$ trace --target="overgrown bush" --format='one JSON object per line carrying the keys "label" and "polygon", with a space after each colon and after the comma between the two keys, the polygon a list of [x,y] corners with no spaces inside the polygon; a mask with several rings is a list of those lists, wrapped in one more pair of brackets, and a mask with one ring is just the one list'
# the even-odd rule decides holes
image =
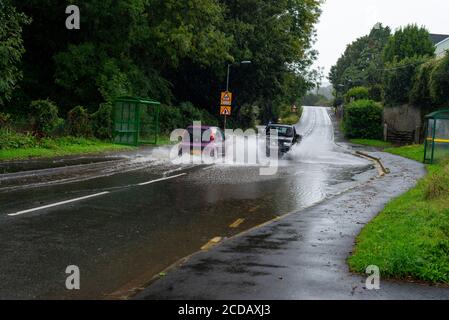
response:
{"label": "overgrown bush", "polygon": [[0,128],[5,128],[10,126],[11,122],[11,115],[7,113],[0,112]]}
{"label": "overgrown bush", "polygon": [[32,126],[34,134],[40,137],[46,136],[50,134],[58,125],[61,121],[58,115],[58,108],[54,103],[49,100],[37,100],[31,102],[30,107],[30,112],[29,114],[30,118],[30,122]]}
{"label": "overgrown bush", "polygon": [[434,103],[438,106],[445,106],[449,105],[449,53],[445,57],[438,61],[430,76],[430,81],[429,85],[430,89],[430,95]]}
{"label": "overgrown bush", "polygon": [[423,57],[412,57],[410,58],[406,58],[399,62],[394,62],[387,65],[387,69],[384,73],[383,86],[384,89],[383,94],[384,101],[387,106],[390,106],[409,103],[409,97],[416,71],[419,65],[426,61],[427,58]]}
{"label": "overgrown bush", "polygon": [[432,99],[430,93],[430,78],[433,71],[436,65],[436,60],[433,59],[419,66],[413,79],[413,82],[409,97],[410,103],[413,105],[424,108],[428,108],[432,106]]}
{"label": "overgrown bush", "polygon": [[343,121],[343,128],[346,135],[349,138],[378,139],[381,139],[383,134],[382,123],[383,108],[380,104],[372,100],[356,100],[345,107],[345,113]]}
{"label": "overgrown bush", "polygon": [[441,169],[434,172],[426,178],[428,182],[425,189],[425,198],[428,200],[441,198],[445,198],[445,199],[449,198],[449,162],[446,160]]}
{"label": "overgrown bush", "polygon": [[90,120],[90,116],[88,112],[85,108],[81,106],[77,106],[70,110],[67,115],[66,126],[66,134],[76,137],[88,137],[92,136],[92,128]]}
{"label": "overgrown bush", "polygon": [[36,147],[38,144],[36,137],[29,133],[25,134],[18,133],[12,130],[4,128],[0,128],[0,150],[14,149],[21,148],[29,148]]}
{"label": "overgrown bush", "polygon": [[109,103],[104,103],[99,106],[97,111],[92,115],[92,124],[93,132],[94,136],[100,139],[109,140],[107,139],[112,139],[113,125],[112,105]]}
{"label": "overgrown bush", "polygon": [[382,85],[378,84],[374,84],[368,88],[369,92],[369,99],[372,100],[379,102],[383,101],[382,100]]}
{"label": "overgrown bush", "polygon": [[355,87],[351,89],[346,93],[345,98],[346,103],[350,103],[351,101],[358,100],[364,100],[369,99],[369,92],[368,88],[359,86],[361,87]]}

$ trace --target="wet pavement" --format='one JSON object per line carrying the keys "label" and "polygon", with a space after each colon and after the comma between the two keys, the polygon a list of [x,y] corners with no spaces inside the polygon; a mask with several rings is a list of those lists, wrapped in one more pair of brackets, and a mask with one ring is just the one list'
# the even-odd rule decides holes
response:
{"label": "wet pavement", "polygon": [[350,274],[347,267],[346,260],[354,246],[354,240],[363,226],[375,216],[391,198],[399,195],[415,184],[416,179],[424,175],[425,171],[421,164],[395,156],[379,152],[371,154],[382,159],[385,165],[391,170],[391,174],[366,181],[354,188],[319,204],[291,214],[281,219],[233,238],[207,251],[195,254],[179,266],[168,271],[166,276],[154,282],[135,298],[142,299],[449,299],[449,289],[409,283],[394,282],[381,279],[380,290],[367,290],[365,286],[366,277]]}
{"label": "wet pavement", "polygon": [[[277,173],[272,176],[260,176],[259,166],[246,164],[176,165],[167,160],[168,148],[146,150],[110,161],[51,169],[45,169],[0,175],[0,298],[124,298],[139,290],[157,274],[182,258],[194,253],[215,237],[230,238],[244,231],[290,212],[296,213],[279,222],[251,232],[253,238],[240,237],[227,241],[221,246],[206,253],[196,255],[185,265],[145,291],[144,297],[154,298],[230,297],[234,298],[251,297],[249,293],[258,290],[259,277],[276,277],[281,270],[291,269],[290,261],[301,258],[299,252],[290,251],[291,258],[280,254],[284,247],[296,247],[309,248],[308,243],[302,243],[307,235],[317,235],[319,225],[308,222],[309,216],[322,219],[323,213],[309,211],[345,196],[347,192],[376,181],[377,171],[371,162],[351,155],[351,149],[344,144],[334,145],[334,128],[325,108],[305,108],[303,117],[297,128],[304,137],[303,142],[285,158],[280,161]],[[361,225],[355,223],[353,210],[345,219],[341,218],[344,212],[336,209],[325,213],[327,228],[344,235],[349,244]],[[65,289],[66,267],[73,264],[79,266],[81,273],[81,290],[74,292]],[[396,179],[390,187],[404,180],[403,187],[394,189],[396,193],[412,185],[423,171],[422,167],[411,164],[410,176],[390,175],[388,179]],[[323,252],[310,251],[310,260],[332,260],[334,238]],[[369,201],[387,201],[392,195],[378,195],[373,192]],[[208,279],[222,283],[226,290],[210,285],[210,290],[205,289]],[[96,194],[100,196],[73,202],[67,201]],[[302,297],[296,292],[290,291],[289,298]],[[340,251],[342,258],[350,249],[345,248]],[[258,254],[266,252],[266,263]],[[366,215],[360,217],[360,222],[370,218]],[[43,207],[56,203],[63,203],[53,207]],[[268,235],[263,233],[277,225]],[[230,245],[240,241],[236,249]],[[281,298],[286,296],[270,296],[265,298]],[[227,267],[220,262],[226,260]],[[296,216],[296,221],[288,221]]]}

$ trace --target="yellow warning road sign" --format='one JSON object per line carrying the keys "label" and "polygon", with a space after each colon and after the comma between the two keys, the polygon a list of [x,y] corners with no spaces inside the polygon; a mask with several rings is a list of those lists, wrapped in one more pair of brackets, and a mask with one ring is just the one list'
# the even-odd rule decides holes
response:
{"label": "yellow warning road sign", "polygon": [[231,106],[232,104],[232,93],[227,91],[221,93],[221,105],[224,106]]}
{"label": "yellow warning road sign", "polygon": [[231,106],[221,106],[220,109],[220,114],[226,116],[230,116],[231,114],[232,109]]}

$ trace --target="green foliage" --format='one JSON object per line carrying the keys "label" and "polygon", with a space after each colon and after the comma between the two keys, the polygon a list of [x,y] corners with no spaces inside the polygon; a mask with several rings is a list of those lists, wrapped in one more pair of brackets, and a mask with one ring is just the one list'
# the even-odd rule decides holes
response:
{"label": "green foliage", "polygon": [[10,100],[13,91],[16,87],[18,82],[22,79],[22,73],[18,66],[25,51],[22,38],[22,29],[23,25],[29,24],[31,21],[26,15],[17,11],[11,4],[9,0],[2,0],[0,3],[0,105],[3,105],[6,101]]}
{"label": "green foliage", "polygon": [[409,25],[396,31],[394,35],[389,40],[383,52],[383,59],[385,63],[394,63],[407,58],[428,56],[429,57],[434,55],[435,51],[435,47],[430,38],[429,32],[423,27],[419,27],[416,25]]}
{"label": "green foliage", "polygon": [[449,199],[449,165],[443,165],[440,170],[437,170],[429,175],[428,178],[427,183],[424,190],[424,196],[426,200],[430,200],[442,198]]}
{"label": "green foliage", "polygon": [[200,121],[206,125],[217,126],[218,122],[216,118],[206,111],[195,107],[192,103],[188,102],[184,102],[178,107],[173,106],[161,105],[160,114],[159,118],[161,125],[161,133],[166,134],[172,133],[171,132],[176,129],[183,129],[190,125],[192,125],[194,121]]}
{"label": "green foliage", "polygon": [[54,103],[49,100],[37,100],[31,102],[29,110],[31,110],[29,114],[32,127],[35,134],[39,136],[45,136],[50,134],[57,127],[60,122],[58,115],[58,108]]}
{"label": "green foliage", "polygon": [[30,134],[21,134],[10,131],[5,134],[4,130],[0,129],[0,160],[24,159],[32,157],[53,157],[80,154],[97,153],[108,151],[114,151],[130,149],[130,147],[106,143],[96,140],[83,138],[69,137],[53,138],[47,137],[42,139],[38,139],[34,136]]}
{"label": "green foliage", "polygon": [[412,87],[410,93],[410,103],[413,105],[428,109],[432,106],[432,99],[430,93],[430,81],[431,75],[436,65],[436,60],[433,59],[423,64],[418,67],[414,78]]}
{"label": "green foliage", "polygon": [[381,84],[374,84],[368,88],[369,92],[369,99],[379,102],[383,101],[382,100],[382,93],[383,89]]}
{"label": "green foliage", "polygon": [[280,123],[289,125],[293,125],[298,123],[302,114],[304,108],[300,107],[295,110],[297,111],[292,111],[292,106],[288,105],[281,107],[280,118]]}
{"label": "green foliage", "polygon": [[390,36],[391,31],[389,27],[383,27],[382,24],[376,24],[371,31],[370,34],[360,38],[348,45],[344,53],[330,71],[329,78],[335,90],[335,97],[339,99],[343,98],[344,93],[353,87],[358,86],[370,87],[377,84],[381,83],[382,79],[382,70],[384,66],[382,59],[382,53],[387,42]]}
{"label": "green foliage", "polygon": [[[246,126],[255,122],[254,117],[269,118],[278,116],[280,106],[287,103],[297,103],[300,97],[305,94],[315,80],[309,71],[316,53],[311,49],[315,37],[314,27],[320,15],[320,0],[267,1],[261,0],[212,0],[190,1],[166,0],[128,0],[124,1],[106,0],[86,0],[79,4],[82,15],[82,32],[68,32],[61,25],[61,14],[67,4],[63,1],[39,0],[11,0],[17,9],[32,17],[34,22],[30,27],[24,28],[23,37],[28,48],[23,63],[24,77],[13,98],[13,108],[26,107],[30,101],[47,97],[58,104],[61,114],[66,114],[73,106],[82,105],[91,113],[95,112],[101,103],[113,101],[117,96],[128,95],[153,98],[167,105],[177,105],[182,101],[190,101],[204,111],[202,115],[209,122],[217,122],[207,114],[217,114],[218,93],[223,90],[227,64],[236,62],[231,69],[231,88],[235,95],[234,113],[232,119]],[[252,65],[240,67],[237,62],[251,59]],[[171,128],[173,123],[168,122],[166,127]]]}
{"label": "green foliage", "polygon": [[449,106],[449,53],[445,57],[438,61],[430,76],[430,80],[429,84],[430,88],[430,94],[433,101],[437,106]]}
{"label": "green foliage", "polygon": [[345,98],[346,103],[349,103],[355,100],[365,100],[369,99],[370,94],[368,88],[360,86],[361,87],[355,87],[351,89],[346,93]]}
{"label": "green foliage", "polygon": [[76,137],[88,137],[92,136],[92,128],[91,123],[90,116],[86,109],[81,106],[77,106],[68,112],[66,123],[66,131],[68,135]]}
{"label": "green foliage", "polygon": [[0,130],[0,150],[5,150],[21,148],[32,148],[37,146],[38,142],[36,137],[29,133],[25,134],[16,133],[15,131],[1,127]]}
{"label": "green foliage", "polygon": [[389,106],[400,104],[407,104],[409,101],[410,92],[412,88],[415,75],[418,66],[425,62],[428,58],[424,57],[418,57],[409,57],[405,58],[399,62],[395,62],[388,64],[384,74],[383,87],[384,89],[383,96],[385,104]]}
{"label": "green foliage", "polygon": [[97,111],[92,115],[92,127],[94,136],[100,139],[107,140],[112,139],[113,124],[112,111],[112,104],[108,103],[104,103],[99,106]]}
{"label": "green foliage", "polygon": [[[399,279],[414,279],[432,282],[449,283],[449,270],[447,262],[449,258],[448,224],[449,216],[447,201],[449,189],[449,165],[447,161],[438,165],[428,166],[429,175],[420,181],[417,186],[398,198],[391,201],[379,215],[364,228],[358,237],[354,255],[350,257],[349,262],[351,270],[363,273],[368,265],[378,265],[384,277],[393,277]],[[423,145],[387,149],[386,151],[422,162],[424,150]]]}
{"label": "green foliage", "polygon": [[301,105],[308,106],[330,106],[331,104],[331,102],[323,95],[318,94],[318,95],[310,93],[303,97],[300,103]]}
{"label": "green foliage", "polygon": [[0,128],[5,128],[10,126],[11,122],[11,115],[6,113],[0,112]]}
{"label": "green foliage", "polygon": [[377,139],[381,139],[383,132],[382,124],[383,108],[379,103],[371,100],[356,100],[346,106],[343,122],[343,128],[345,133],[348,138]]}

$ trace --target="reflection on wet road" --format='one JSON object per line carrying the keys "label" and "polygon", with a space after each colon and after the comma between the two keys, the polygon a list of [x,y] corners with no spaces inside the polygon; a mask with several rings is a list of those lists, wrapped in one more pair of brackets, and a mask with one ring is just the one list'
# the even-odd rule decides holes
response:
{"label": "reflection on wet road", "polygon": [[[279,162],[279,170],[275,176],[260,176],[258,166],[222,165],[179,167],[164,160],[164,149],[153,150],[149,157],[153,162],[130,171],[58,185],[47,184],[39,187],[0,192],[0,298],[24,298],[41,297],[64,298],[96,298],[126,295],[128,289],[140,286],[169,265],[198,250],[213,237],[227,237],[289,212],[302,209],[349,188],[373,174],[371,163],[353,156],[333,143],[333,126],[326,109],[306,107],[301,121],[296,128],[305,138],[290,154]],[[72,292],[65,289],[65,268],[73,264],[79,266],[81,273],[81,291]],[[97,197],[13,216],[8,214],[101,192],[109,192]],[[168,181],[160,178],[186,173]]]}

